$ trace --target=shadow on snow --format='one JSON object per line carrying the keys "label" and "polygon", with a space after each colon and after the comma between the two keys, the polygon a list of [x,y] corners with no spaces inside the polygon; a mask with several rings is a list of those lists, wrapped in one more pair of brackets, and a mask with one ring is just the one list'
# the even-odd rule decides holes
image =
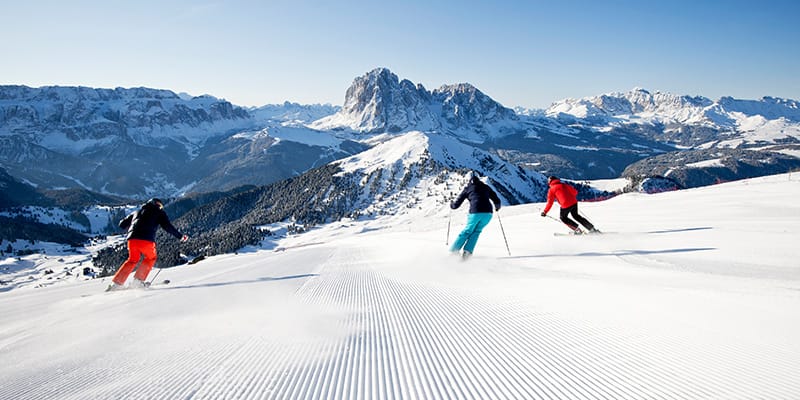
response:
{"label": "shadow on snow", "polygon": [[706,251],[715,250],[717,248],[703,247],[701,248],[683,248],[675,249],[653,250],[620,250],[608,252],[587,252],[575,254],[544,254],[507,257],[501,257],[505,259],[545,258],[552,257],[572,257],[576,256],[581,257],[608,256],[646,255],[657,254],[682,253],[689,252]]}
{"label": "shadow on snow", "polygon": [[207,287],[216,287],[232,285],[256,283],[262,282],[277,281],[306,278],[318,276],[318,274],[303,274],[299,275],[294,275],[279,277],[265,277],[249,280],[241,280],[225,282],[217,282],[191,285],[173,286],[168,286],[160,290],[166,290],[187,289]]}

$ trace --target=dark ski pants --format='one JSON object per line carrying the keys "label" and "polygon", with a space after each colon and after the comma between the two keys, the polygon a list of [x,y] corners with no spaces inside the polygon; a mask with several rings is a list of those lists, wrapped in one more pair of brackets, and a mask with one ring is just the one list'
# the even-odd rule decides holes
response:
{"label": "dark ski pants", "polygon": [[570,215],[588,230],[593,230],[594,226],[586,219],[578,214],[578,205],[577,203],[572,206],[567,208],[561,208],[560,213],[560,217],[561,221],[574,230],[578,228],[578,224],[568,217]]}

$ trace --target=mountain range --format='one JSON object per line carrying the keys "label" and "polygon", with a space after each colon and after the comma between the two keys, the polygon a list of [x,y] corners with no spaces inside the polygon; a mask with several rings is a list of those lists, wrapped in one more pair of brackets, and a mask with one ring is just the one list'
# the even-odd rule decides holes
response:
{"label": "mountain range", "polygon": [[96,89],[81,87],[48,87],[0,86],[0,166],[13,176],[38,188],[81,188],[107,194],[141,198],[233,189],[241,185],[264,185],[299,175],[312,168],[364,151],[389,137],[415,131],[444,134],[530,170],[581,180],[623,176],[639,180],[654,176],[672,179],[677,187],[691,187],[726,180],[783,172],[799,167],[800,110],[797,101],[767,97],[757,100],[738,100],[727,96],[715,101],[701,96],[682,96],[640,89],[579,99],[564,99],[545,110],[513,110],[500,104],[468,83],[443,85],[432,92],[381,67],[355,79],[346,92],[344,106],[284,104],[245,109],[209,95],[191,97],[166,90],[139,88]]}
{"label": "mountain range", "polygon": [[[441,207],[459,192],[469,171],[475,171],[499,192],[505,205],[544,201],[546,175],[558,175],[575,182],[598,178],[628,177],[631,190],[652,191],[700,186],[723,181],[790,171],[800,167],[800,121],[797,101],[765,97],[761,100],[711,99],[638,90],[556,102],[546,110],[509,109],[467,83],[443,86],[432,91],[397,76],[386,68],[378,68],[356,79],[347,91],[344,106],[284,104],[245,109],[211,96],[188,97],[163,90],[4,86],[0,88],[0,167],[5,207],[53,204],[56,199],[99,199],[107,195],[116,208],[71,217],[83,221],[81,231],[95,233],[99,227],[114,227],[114,219],[125,211],[118,198],[181,198],[168,206],[177,226],[194,238],[182,248],[199,255],[229,252],[261,240],[283,222],[288,232],[300,232],[312,226],[348,218],[374,218],[408,212],[423,213]],[[97,263],[107,269],[118,265],[121,248],[99,253]],[[165,266],[180,262],[176,245],[163,243]],[[609,195],[579,183],[582,199]],[[6,213],[8,219],[20,214]]]}
{"label": "mountain range", "polygon": [[[269,184],[367,147],[341,140],[321,146],[279,140],[267,134],[266,126],[281,128],[274,118],[314,117],[336,110],[331,106],[303,106],[287,103],[276,109],[268,106],[248,110],[208,95],[185,99],[170,91],[141,88],[94,89],[81,87],[49,87],[34,89],[22,86],[1,86],[0,91],[0,166],[13,176],[41,188],[81,188],[109,194],[132,197],[175,195],[189,191],[210,191],[246,184]],[[246,132],[262,132],[257,136]]]}

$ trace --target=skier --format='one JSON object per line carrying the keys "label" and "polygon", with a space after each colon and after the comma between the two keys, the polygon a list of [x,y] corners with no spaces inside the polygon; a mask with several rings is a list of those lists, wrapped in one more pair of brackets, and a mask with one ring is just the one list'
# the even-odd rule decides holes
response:
{"label": "skier", "polygon": [[586,219],[578,214],[577,190],[569,184],[561,182],[560,179],[554,176],[549,176],[549,190],[547,196],[547,203],[541,214],[544,218],[552,206],[554,201],[557,200],[561,208],[560,213],[560,219],[565,224],[576,234],[582,234],[584,233],[580,228],[577,223],[569,218],[569,213],[591,233],[599,233],[599,231]]}
{"label": "skier", "polygon": [[139,262],[142,256],[145,256],[134,277],[131,287],[147,287],[145,281],[157,259],[155,239],[156,233],[159,226],[183,242],[188,241],[188,236],[178,231],[171,223],[163,208],[163,202],[156,197],[148,201],[138,210],[130,214],[119,223],[120,228],[127,229],[127,238],[129,257],[117,271],[111,283],[106,291],[111,291],[121,289],[130,274]]}
{"label": "skier", "polygon": [[471,256],[473,252],[480,234],[483,229],[491,220],[493,215],[493,211],[498,211],[501,207],[501,201],[495,192],[487,185],[480,180],[476,173],[472,173],[470,181],[460,194],[450,205],[451,209],[455,209],[459,208],[465,199],[470,201],[470,209],[466,225],[453,243],[450,249],[451,253],[456,254],[463,249],[462,256],[465,260]]}

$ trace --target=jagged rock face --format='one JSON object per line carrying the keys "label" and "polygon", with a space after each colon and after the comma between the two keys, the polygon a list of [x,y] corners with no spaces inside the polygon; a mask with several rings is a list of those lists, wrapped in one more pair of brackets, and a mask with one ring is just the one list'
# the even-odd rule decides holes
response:
{"label": "jagged rock face", "polygon": [[357,78],[347,91],[344,105],[339,113],[316,122],[311,126],[321,129],[337,129],[346,128],[365,133],[401,132],[410,130],[451,132],[457,134],[459,130],[470,130],[485,138],[497,133],[489,129],[491,124],[500,124],[508,120],[516,120],[517,116],[512,110],[502,106],[469,84],[461,84],[444,86],[432,92],[407,80],[399,80],[395,74],[384,68],[379,68]]}
{"label": "jagged rock face", "polygon": [[671,115],[687,117],[693,115],[702,113],[702,109],[712,105],[713,101],[704,97],[681,96],[660,92],[652,93],[646,90],[638,88],[624,93],[614,93],[579,99],[566,99],[555,103],[545,111],[547,115],[553,116],[570,115],[574,117],[591,119],[601,117],[625,116],[645,113]]}
{"label": "jagged rock face", "polygon": [[[20,86],[0,86],[0,163],[11,175],[44,188],[82,187],[104,193],[143,197],[155,194],[166,196],[176,193],[180,188],[199,182],[216,171],[192,169],[189,163],[203,153],[215,158],[219,152],[201,151],[206,147],[217,147],[218,143],[235,132],[253,128],[255,118],[246,110],[210,96],[203,96],[185,99],[170,91],[143,88],[125,89],[93,89],[81,87],[48,87],[37,89]],[[252,153],[264,153],[259,149],[237,154],[225,161],[238,168],[237,178],[247,182],[250,178],[264,175],[257,167],[237,158],[250,159]],[[216,165],[224,171],[226,166],[210,160],[205,164]],[[289,177],[272,172],[272,180]]]}
{"label": "jagged rock face", "polygon": [[[20,86],[1,86],[0,91],[0,135],[22,135],[31,141],[51,149],[81,149],[90,144],[113,137],[129,137],[137,143],[143,145],[162,144],[156,138],[190,142],[203,141],[206,137],[186,137],[184,131],[205,126],[209,131],[204,136],[214,135],[216,125],[221,130],[238,125],[245,125],[250,119],[248,112],[227,102],[208,96],[197,97],[190,100],[183,100],[171,91],[142,88],[126,89],[94,89],[82,87],[48,87],[37,89]],[[69,143],[85,141],[88,143]]]}
{"label": "jagged rock face", "polygon": [[[241,184],[266,184],[303,173],[309,168],[361,151],[365,144],[342,143],[347,137],[373,144],[395,135],[378,136],[373,134],[418,131],[443,134],[496,154],[505,154],[525,168],[575,179],[613,178],[633,162],[680,148],[750,148],[796,154],[800,141],[800,108],[796,101],[780,99],[740,100],[725,97],[716,102],[703,97],[679,96],[640,89],[557,103],[546,112],[516,114],[469,84],[445,85],[432,92],[407,80],[401,80],[388,69],[378,68],[356,79],[346,94],[344,107],[304,106],[289,103],[246,110],[209,96],[186,98],[164,89],[95,89],[79,87],[53,87],[34,89],[23,86],[0,86],[0,165],[16,178],[45,188],[80,187],[104,193],[139,196],[176,194],[189,190],[218,190]],[[266,126],[290,126],[298,130],[276,138],[258,140],[236,137],[238,133],[260,131]],[[327,132],[312,131],[303,122],[323,115],[310,126]]]}
{"label": "jagged rock face", "polygon": [[518,120],[513,110],[504,107],[471,85],[463,83],[461,84],[443,86],[433,92],[433,98],[442,105],[441,117],[453,128],[474,128],[479,130],[489,125],[507,120]]}
{"label": "jagged rock face", "polygon": [[410,129],[417,126],[426,125],[430,128],[435,128],[435,118],[428,107],[430,95],[421,85],[417,86],[407,80],[399,81],[397,76],[386,69],[376,69],[362,77],[356,78],[353,84],[348,88],[345,98],[345,103],[340,113],[345,118],[352,121],[352,125],[367,133],[388,131],[397,132]]}

